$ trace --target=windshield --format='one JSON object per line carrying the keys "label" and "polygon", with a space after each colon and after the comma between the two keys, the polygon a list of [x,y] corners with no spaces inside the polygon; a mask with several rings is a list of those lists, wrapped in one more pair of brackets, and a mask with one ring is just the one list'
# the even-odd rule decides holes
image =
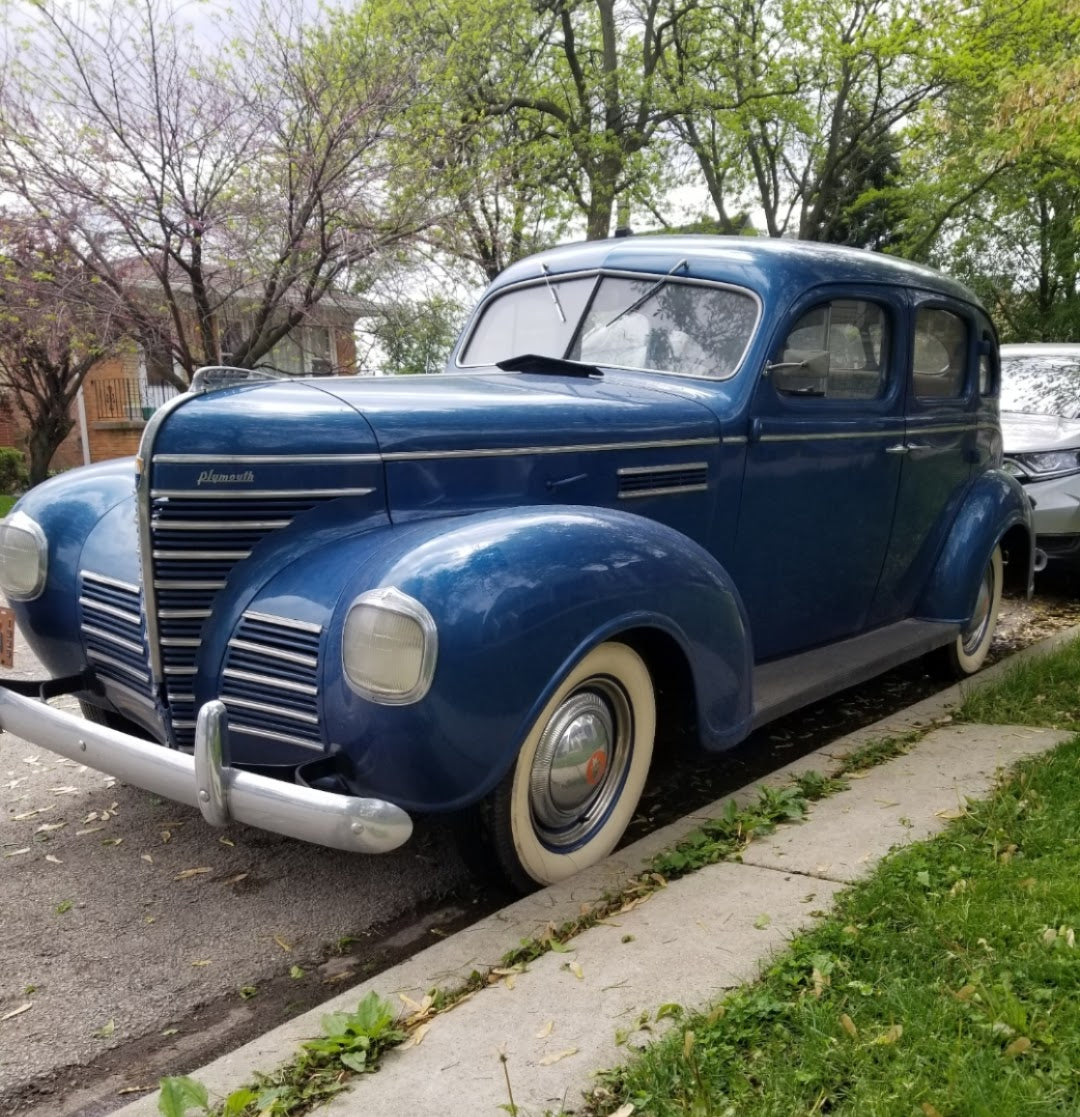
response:
{"label": "windshield", "polygon": [[1049,415],[1070,419],[1080,417],[1080,355],[1036,355],[1012,356],[1003,352],[1001,358],[1000,407],[1002,411]]}
{"label": "windshield", "polygon": [[594,277],[543,281],[511,290],[493,300],[481,316],[459,361],[463,365],[493,364],[509,357],[530,353],[607,366],[719,378],[733,375],[750,341],[758,318],[758,302],[749,292],[652,276],[638,278]]}

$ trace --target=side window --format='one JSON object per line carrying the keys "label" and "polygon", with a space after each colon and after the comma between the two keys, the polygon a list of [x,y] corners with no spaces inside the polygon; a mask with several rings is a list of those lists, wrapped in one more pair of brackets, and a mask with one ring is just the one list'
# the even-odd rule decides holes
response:
{"label": "side window", "polygon": [[888,354],[887,320],[884,309],[878,304],[859,300],[841,299],[815,307],[800,318],[788,335],[770,370],[775,389],[783,395],[820,396],[833,399],[869,400],[881,397],[885,389]]}
{"label": "side window", "polygon": [[950,311],[937,308],[921,308],[916,316],[913,361],[913,376],[915,396],[922,399],[957,398],[963,395],[968,347],[968,326],[964,319]]}

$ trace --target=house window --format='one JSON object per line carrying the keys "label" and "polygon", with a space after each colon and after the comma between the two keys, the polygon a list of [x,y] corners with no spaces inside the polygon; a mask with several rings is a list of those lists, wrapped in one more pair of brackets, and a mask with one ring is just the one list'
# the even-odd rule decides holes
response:
{"label": "house window", "polygon": [[293,375],[328,375],[333,369],[332,344],[329,328],[321,326],[305,325],[295,328],[275,345],[259,362],[259,367],[267,367]]}

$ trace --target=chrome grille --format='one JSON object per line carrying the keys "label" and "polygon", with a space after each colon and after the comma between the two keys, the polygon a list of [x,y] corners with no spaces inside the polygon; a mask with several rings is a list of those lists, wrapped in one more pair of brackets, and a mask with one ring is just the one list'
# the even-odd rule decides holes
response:
{"label": "chrome grille", "polygon": [[81,636],[88,660],[100,678],[134,692],[145,699],[152,696],[148,654],[143,618],[142,594],[139,587],[90,571],[80,573],[79,595]]}
{"label": "chrome grille", "polygon": [[210,614],[215,595],[223,587],[232,568],[265,536],[290,524],[294,517],[323,503],[331,495],[327,494],[252,499],[236,493],[235,499],[224,500],[222,493],[156,496],[151,501],[151,555],[158,633],[167,695],[176,743],[183,748],[194,744],[195,712],[192,685],[202,623]]}
{"label": "chrome grille", "polygon": [[244,614],[228,648],[223,675],[220,697],[228,709],[230,730],[322,751],[323,741],[318,715],[317,688],[321,626],[255,612]]}

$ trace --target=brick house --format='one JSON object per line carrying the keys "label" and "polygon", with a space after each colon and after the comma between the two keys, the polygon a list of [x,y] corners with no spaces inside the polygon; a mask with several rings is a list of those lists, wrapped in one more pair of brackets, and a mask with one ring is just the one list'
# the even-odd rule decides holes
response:
{"label": "brick house", "polygon": [[[113,356],[98,362],[88,373],[73,409],[74,428],[53,456],[51,468],[56,470],[136,454],[147,419],[160,405],[179,392],[165,374],[172,361],[170,353],[150,353],[132,341]],[[355,323],[360,316],[371,313],[366,301],[336,297],[332,306],[317,309],[309,320],[280,341],[263,360],[267,366],[294,376],[356,374]],[[21,446],[24,420],[16,408],[0,396],[0,446]]]}

